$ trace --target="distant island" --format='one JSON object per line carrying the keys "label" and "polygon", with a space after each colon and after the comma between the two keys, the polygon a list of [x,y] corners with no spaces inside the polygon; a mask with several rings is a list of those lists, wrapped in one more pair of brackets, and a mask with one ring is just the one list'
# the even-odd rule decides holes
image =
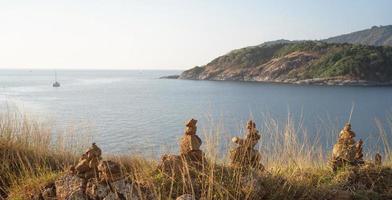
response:
{"label": "distant island", "polygon": [[374,27],[369,29],[327,39],[318,41],[297,41],[281,40],[266,42],[260,45],[247,47],[235,50],[228,53],[213,60],[204,66],[197,66],[191,69],[185,71],[178,76],[170,76],[165,78],[172,78],[198,80],[221,80],[244,81],[270,82],[300,84],[337,85],[392,85],[392,25],[388,26]]}

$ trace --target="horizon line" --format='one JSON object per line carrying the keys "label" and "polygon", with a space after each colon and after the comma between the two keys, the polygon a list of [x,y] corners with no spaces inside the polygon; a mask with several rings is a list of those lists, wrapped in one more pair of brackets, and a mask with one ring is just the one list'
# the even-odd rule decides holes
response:
{"label": "horizon line", "polygon": [[0,70],[21,70],[19,71],[26,70],[28,71],[33,70],[42,70],[40,71],[48,70],[53,71],[51,70],[57,71],[55,70],[70,71],[74,70],[89,71],[144,71],[184,71],[190,68],[185,69],[173,68],[163,68],[165,69],[159,68],[149,68],[145,69],[141,68],[112,68],[114,69],[108,68],[51,68],[53,69],[49,68],[1,68],[0,66]]}

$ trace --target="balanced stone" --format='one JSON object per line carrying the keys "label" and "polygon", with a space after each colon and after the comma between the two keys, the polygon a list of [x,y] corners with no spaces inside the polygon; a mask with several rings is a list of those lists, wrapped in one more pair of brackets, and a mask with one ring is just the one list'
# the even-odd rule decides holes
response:
{"label": "balanced stone", "polygon": [[256,130],[256,125],[251,119],[249,122],[248,120],[246,127],[247,131],[244,139],[239,138],[237,137],[233,137],[232,140],[235,143],[239,145],[239,146],[235,148],[230,151],[230,157],[231,163],[229,164],[233,167],[248,168],[246,167],[257,168],[263,170],[264,168],[260,161],[261,161],[261,156],[259,152],[260,151],[255,150],[254,148],[258,142],[261,137],[257,129]]}
{"label": "balanced stone", "polygon": [[85,179],[91,178],[97,176],[98,169],[98,165],[100,161],[102,158],[101,156],[102,152],[100,148],[94,143],[93,143],[91,147],[87,149],[85,153],[84,152],[78,162],[75,167],[71,167],[71,172],[76,174],[77,175],[82,178],[87,178]]}
{"label": "balanced stone", "polygon": [[198,135],[196,133],[197,129],[196,125],[197,121],[198,120],[192,119],[185,123],[186,127],[185,132],[182,138],[181,137],[180,148],[180,153],[183,158],[187,161],[192,162],[196,162],[196,164],[200,164],[203,160],[203,153],[200,149],[202,142]]}
{"label": "balanced stone", "polygon": [[197,150],[195,151],[200,150],[200,147],[202,143],[201,139],[196,135],[197,128],[196,126],[197,120],[193,119],[191,119],[186,123],[186,127],[184,135],[181,140],[180,145],[180,153],[182,154],[186,154],[192,151]]}
{"label": "balanced stone", "polygon": [[180,141],[180,155],[170,155],[166,154],[161,157],[161,160],[158,166],[159,170],[168,175],[174,176],[178,176],[186,172],[186,166],[200,170],[202,167],[205,160],[204,155],[201,149],[200,149],[202,142],[200,138],[196,133],[197,129],[197,119],[191,119],[185,123],[186,128],[182,137]]}
{"label": "balanced stone", "polygon": [[360,140],[357,142],[355,140],[355,134],[351,129],[351,124],[347,123],[346,123],[342,131],[340,132],[338,140],[336,144],[334,145],[331,163],[333,171],[335,171],[339,168],[345,166],[357,166],[363,164],[364,164],[363,157],[362,148],[363,142],[364,141]]}

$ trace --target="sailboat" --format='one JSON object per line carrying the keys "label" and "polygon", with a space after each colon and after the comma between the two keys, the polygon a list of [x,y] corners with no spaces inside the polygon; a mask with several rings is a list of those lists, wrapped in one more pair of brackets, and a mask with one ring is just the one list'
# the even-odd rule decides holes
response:
{"label": "sailboat", "polygon": [[60,87],[60,84],[57,80],[57,73],[55,70],[55,82],[53,83],[53,87]]}

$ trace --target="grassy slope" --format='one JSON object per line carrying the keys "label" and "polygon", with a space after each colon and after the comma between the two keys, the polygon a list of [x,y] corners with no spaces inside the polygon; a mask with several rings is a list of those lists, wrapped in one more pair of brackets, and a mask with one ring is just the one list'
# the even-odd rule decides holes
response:
{"label": "grassy slope", "polygon": [[[191,181],[186,176],[175,179],[165,176],[156,170],[157,162],[132,155],[128,156],[121,156],[105,155],[105,159],[117,160],[136,182],[143,183],[151,188],[151,192],[160,199],[170,199],[185,193],[192,193],[195,189],[195,183],[202,192],[202,196],[206,199],[253,199],[262,197],[268,199],[330,199],[340,195],[352,194],[359,198],[380,198],[391,197],[392,193],[388,188],[392,188],[392,174],[389,158],[383,167],[370,170],[364,169],[354,174],[349,170],[343,170],[335,174],[330,171],[325,160],[325,153],[318,148],[318,144],[300,141],[306,140],[293,128],[293,124],[289,122],[281,129],[269,122],[268,129],[263,133],[263,137],[275,137],[273,142],[262,152],[264,156],[264,163],[267,169],[267,173],[259,174],[250,170],[243,174],[228,167],[227,160],[219,158],[214,147],[221,136],[217,133],[215,138],[210,138],[204,141],[204,149],[210,161],[202,172],[191,172],[197,174],[197,178]],[[31,194],[37,191],[44,186],[46,182],[53,180],[61,174],[64,168],[75,161],[75,153],[81,149],[70,146],[62,139],[55,139],[50,137],[50,131],[46,126],[27,120],[22,120],[3,115],[0,121],[0,152],[2,162],[0,171],[2,191],[8,194],[10,199],[29,199]],[[258,180],[255,185],[265,192],[255,192],[255,187],[248,187],[240,182],[241,177],[254,178]],[[388,150],[386,154],[391,155]]]}

